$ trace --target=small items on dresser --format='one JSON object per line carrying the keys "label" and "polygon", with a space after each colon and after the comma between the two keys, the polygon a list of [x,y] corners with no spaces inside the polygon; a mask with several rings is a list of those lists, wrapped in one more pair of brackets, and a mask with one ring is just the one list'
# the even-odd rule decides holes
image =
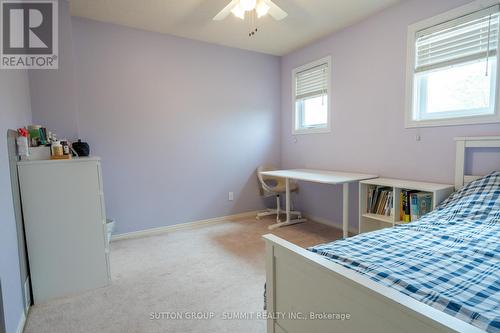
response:
{"label": "small items on dresser", "polygon": [[73,143],[72,146],[73,150],[76,152],[77,156],[84,157],[89,156],[90,154],[90,148],[88,143],[80,141],[82,140],[80,139],[78,139],[78,141]]}
{"label": "small items on dresser", "polygon": [[71,159],[71,155],[69,151],[69,147],[67,141],[65,140],[63,141],[56,141],[51,144],[51,159],[57,159],[55,160],[64,159]]}
{"label": "small items on dresser", "polygon": [[58,141],[56,141],[51,144],[51,149],[52,157],[59,157],[63,156],[63,148],[60,142]]}
{"label": "small items on dresser", "polygon": [[42,146],[46,145],[49,141],[47,139],[47,135],[51,133],[50,132],[48,133],[45,127],[43,127],[40,125],[28,125],[27,129],[29,133],[30,142],[30,146],[35,147]]}
{"label": "small items on dresser", "polygon": [[55,140],[55,137],[52,132],[48,131],[43,127],[39,125],[31,125],[24,128],[18,128],[18,138],[16,139],[17,151],[18,156],[20,156],[21,160],[44,160],[51,159],[52,152],[51,151],[51,142]]}
{"label": "small items on dresser", "polygon": [[71,154],[68,141],[67,140],[63,140],[62,142],[61,140],[61,144],[63,148],[63,154],[66,155],[71,155]]}
{"label": "small items on dresser", "polygon": [[28,156],[29,154],[29,149],[28,138],[29,134],[27,130],[24,128],[19,128],[18,131],[19,136],[18,136],[16,140],[17,150],[18,156]]}
{"label": "small items on dresser", "polygon": [[78,139],[78,141],[72,144],[66,139],[59,140],[54,132],[49,131],[44,127],[40,125],[30,125],[25,128],[19,128],[18,130],[19,136],[16,141],[17,145],[17,151],[22,160],[63,160],[70,159],[74,156],[82,157],[86,157],[90,156],[90,149],[89,144]]}

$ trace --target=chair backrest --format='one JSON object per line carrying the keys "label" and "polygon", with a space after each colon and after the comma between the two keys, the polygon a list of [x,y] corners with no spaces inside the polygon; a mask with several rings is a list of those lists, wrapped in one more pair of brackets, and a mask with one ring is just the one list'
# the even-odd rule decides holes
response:
{"label": "chair backrest", "polygon": [[273,190],[273,187],[280,184],[281,181],[282,183],[282,179],[276,177],[263,175],[260,172],[276,170],[278,169],[271,165],[264,165],[257,168],[257,176],[259,183],[259,187],[261,195],[266,196],[271,196],[276,194],[276,191]]}

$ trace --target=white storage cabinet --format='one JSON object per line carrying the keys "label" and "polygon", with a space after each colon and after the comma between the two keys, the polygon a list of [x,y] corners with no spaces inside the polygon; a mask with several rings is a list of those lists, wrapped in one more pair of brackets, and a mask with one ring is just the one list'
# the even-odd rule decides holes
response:
{"label": "white storage cabinet", "polygon": [[89,157],[70,160],[56,160],[24,161],[18,162],[19,177],[30,271],[34,300],[35,305],[51,299],[107,285],[110,281],[109,256],[109,243],[107,238],[106,219],[100,162],[98,157]]}

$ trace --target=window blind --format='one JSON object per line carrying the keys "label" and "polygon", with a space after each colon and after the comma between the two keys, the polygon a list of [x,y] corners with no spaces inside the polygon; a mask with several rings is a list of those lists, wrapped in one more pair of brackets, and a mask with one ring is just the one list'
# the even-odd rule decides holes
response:
{"label": "window blind", "polygon": [[416,32],[416,61],[415,72],[422,72],[489,57],[496,55],[498,43],[499,17],[500,6],[496,5],[470,14],[420,31]]}
{"label": "window blind", "polygon": [[305,70],[297,73],[295,78],[296,84],[296,100],[304,99],[310,97],[322,95],[327,94],[328,84],[328,63],[324,63]]}

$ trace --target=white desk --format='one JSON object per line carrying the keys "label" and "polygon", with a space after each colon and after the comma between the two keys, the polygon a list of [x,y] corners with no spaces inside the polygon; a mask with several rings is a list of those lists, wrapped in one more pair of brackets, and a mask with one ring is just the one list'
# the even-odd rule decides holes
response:
{"label": "white desk", "polygon": [[278,170],[261,172],[262,175],[284,178],[286,186],[286,221],[274,225],[273,227],[278,227],[290,225],[307,221],[304,219],[296,219],[292,220],[290,216],[290,179],[310,182],[337,185],[343,184],[343,237],[348,238],[349,202],[349,183],[356,182],[363,180],[376,178],[379,176],[373,175],[321,170],[299,169],[295,169],[293,170]]}

